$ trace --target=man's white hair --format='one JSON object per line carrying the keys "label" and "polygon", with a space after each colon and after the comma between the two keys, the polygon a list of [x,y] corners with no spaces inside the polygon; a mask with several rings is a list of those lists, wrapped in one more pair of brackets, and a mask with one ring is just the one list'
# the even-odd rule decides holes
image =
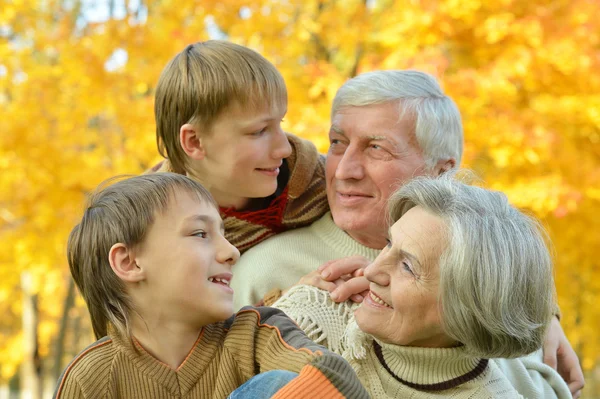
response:
{"label": "man's white hair", "polygon": [[406,115],[413,115],[415,119],[415,135],[420,147],[423,151],[427,167],[431,170],[438,161],[454,158],[458,167],[462,158],[463,146],[463,131],[460,113],[454,101],[445,94],[436,79],[432,76],[423,72],[411,70],[382,70],[361,74],[347,81],[337,92],[333,101],[331,113],[332,119],[339,110],[348,107],[359,107],[392,102],[397,102],[399,109],[399,120]]}

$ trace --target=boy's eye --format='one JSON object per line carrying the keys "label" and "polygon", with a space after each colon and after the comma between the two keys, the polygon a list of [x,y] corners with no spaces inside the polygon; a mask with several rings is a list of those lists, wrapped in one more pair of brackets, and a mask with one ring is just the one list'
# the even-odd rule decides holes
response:
{"label": "boy's eye", "polygon": [[265,128],[264,128],[259,131],[255,132],[250,135],[254,136],[260,136],[264,134],[267,130],[266,126]]}

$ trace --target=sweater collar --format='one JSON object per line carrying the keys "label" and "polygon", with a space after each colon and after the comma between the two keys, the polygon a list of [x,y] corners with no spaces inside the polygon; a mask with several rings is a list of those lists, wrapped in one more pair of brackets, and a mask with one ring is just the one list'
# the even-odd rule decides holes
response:
{"label": "sweater collar", "polygon": [[360,255],[372,261],[378,256],[382,249],[375,249],[362,245],[341,229],[334,223],[331,212],[328,212],[320,219],[313,224],[315,229],[322,240],[327,243],[330,247],[337,248],[342,252],[352,255]]}
{"label": "sweater collar", "polygon": [[175,370],[166,364],[157,359],[149,353],[134,339],[137,353],[129,342],[125,341],[116,335],[111,335],[111,337],[133,363],[138,370],[154,380],[173,395],[180,396],[185,396],[196,384],[218,351],[222,341],[223,329],[219,328],[219,324],[212,324],[204,327],[200,333],[197,340],[185,359],[179,367]]}
{"label": "sweater collar", "polygon": [[[468,354],[464,347],[446,348],[428,348],[410,347],[388,344],[374,339],[373,349],[383,369],[379,371],[391,375],[396,381],[422,391],[433,391],[450,389],[476,378],[486,369],[489,360],[474,357]],[[384,379],[392,382],[390,378]]]}

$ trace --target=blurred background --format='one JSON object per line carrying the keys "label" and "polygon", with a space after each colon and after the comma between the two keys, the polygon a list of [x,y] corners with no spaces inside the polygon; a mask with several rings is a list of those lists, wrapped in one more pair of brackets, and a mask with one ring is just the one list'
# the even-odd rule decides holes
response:
{"label": "blurred background", "polygon": [[436,75],[459,106],[464,119],[466,148],[463,166],[476,170],[488,187],[505,191],[512,202],[535,213],[550,231],[556,254],[556,280],[563,326],[582,363],[587,378],[583,398],[600,397],[600,256],[600,2],[596,0],[260,0],[254,1],[132,0],[0,0],[0,398],[50,398],[59,374],[74,355],[93,340],[87,312],[70,279],[65,254],[67,235],[82,213],[84,197],[104,179],[122,173],[139,173],[158,161],[153,110],[154,87],[165,63],[188,44],[212,38],[225,39],[254,48],[274,63],[287,81],[290,107],[283,126],[286,130],[314,141],[322,152],[327,151],[330,104],[337,88],[349,77],[374,69],[419,69]]}

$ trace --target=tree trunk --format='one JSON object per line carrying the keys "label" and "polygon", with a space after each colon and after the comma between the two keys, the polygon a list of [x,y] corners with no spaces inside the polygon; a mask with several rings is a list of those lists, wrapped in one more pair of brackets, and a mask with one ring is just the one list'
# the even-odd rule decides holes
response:
{"label": "tree trunk", "polygon": [[38,348],[38,335],[37,331],[38,321],[37,295],[34,293],[32,277],[30,272],[23,272],[21,275],[21,285],[23,296],[23,308],[22,312],[24,361],[21,366],[20,393],[22,399],[41,399],[41,391],[42,387],[41,380],[41,361]]}

